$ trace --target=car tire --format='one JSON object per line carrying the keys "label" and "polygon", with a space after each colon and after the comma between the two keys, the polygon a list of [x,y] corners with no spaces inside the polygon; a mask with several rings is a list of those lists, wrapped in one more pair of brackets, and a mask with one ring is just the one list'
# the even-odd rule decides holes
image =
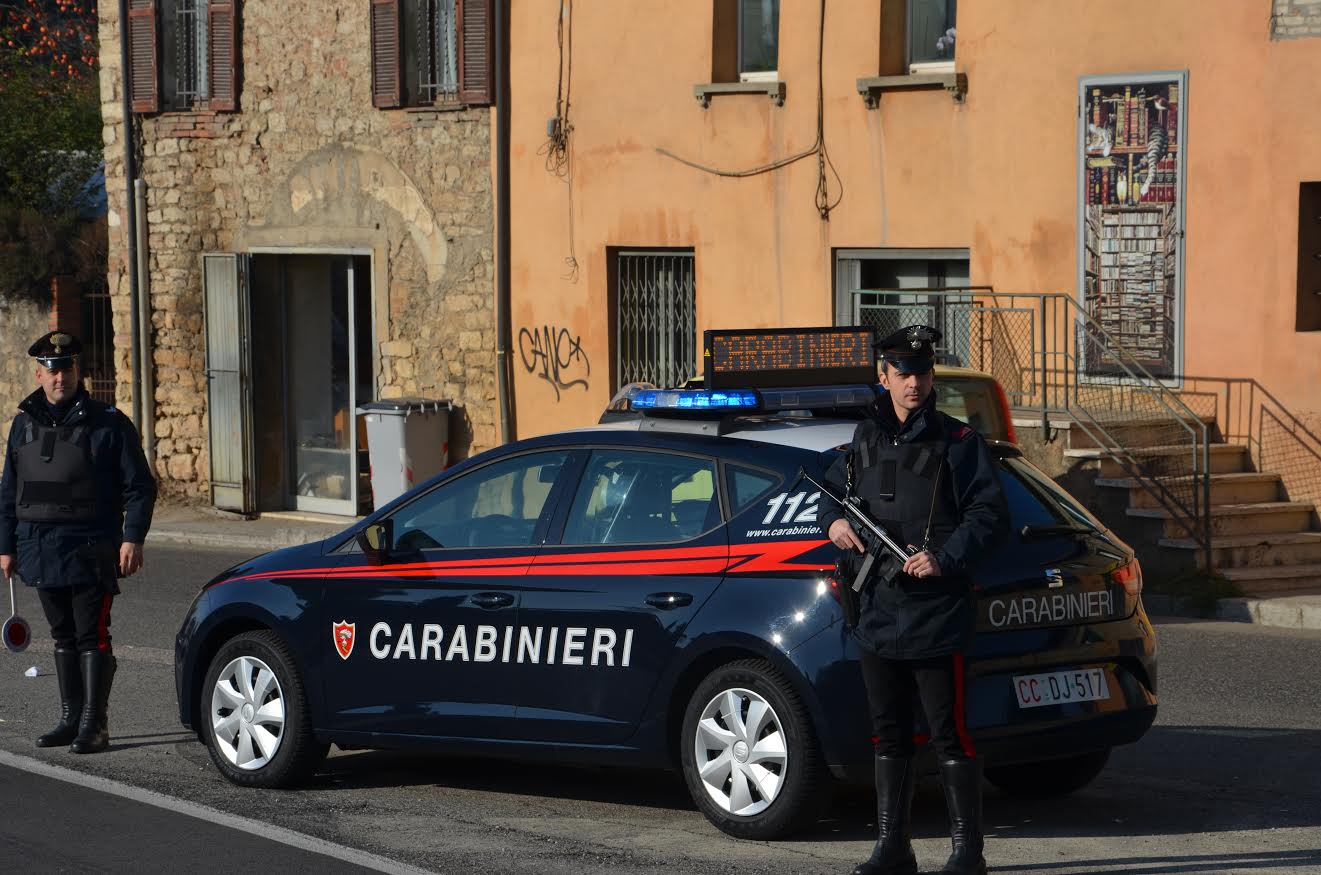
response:
{"label": "car tire", "polygon": [[693,800],[712,824],[727,834],[741,839],[768,840],[784,837],[817,821],[826,799],[826,780],[815,733],[805,704],[786,677],[766,660],[750,659],[727,664],[711,672],[692,693],[685,710],[680,747],[684,777]]}
{"label": "car tire", "polygon": [[203,737],[213,762],[226,778],[239,786],[269,788],[289,786],[310,775],[325,758],[329,745],[317,742],[313,736],[304,685],[290,651],[280,638],[268,630],[242,633],[221,646],[209,665],[199,703],[199,719]]}
{"label": "car tire", "polygon": [[985,777],[994,785],[1003,791],[1012,795],[1035,797],[1052,797],[1066,795],[1082,788],[1096,778],[1107,763],[1110,753],[1109,748],[1066,758],[1018,764],[985,769]]}

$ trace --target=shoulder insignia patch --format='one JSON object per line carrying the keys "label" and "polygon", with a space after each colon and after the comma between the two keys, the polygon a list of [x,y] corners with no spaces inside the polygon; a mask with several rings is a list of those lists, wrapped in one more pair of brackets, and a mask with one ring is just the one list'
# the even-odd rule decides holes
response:
{"label": "shoulder insignia patch", "polygon": [[969,425],[961,425],[952,430],[952,437],[956,440],[964,440],[973,434],[974,430]]}

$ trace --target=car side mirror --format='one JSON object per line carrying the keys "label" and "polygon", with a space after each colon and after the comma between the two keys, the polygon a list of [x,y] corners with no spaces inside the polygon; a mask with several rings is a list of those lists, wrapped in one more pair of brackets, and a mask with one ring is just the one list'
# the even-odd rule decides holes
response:
{"label": "car side mirror", "polygon": [[392,520],[387,519],[369,525],[362,529],[356,536],[356,542],[363,551],[368,565],[380,565],[386,561],[393,544],[392,531]]}

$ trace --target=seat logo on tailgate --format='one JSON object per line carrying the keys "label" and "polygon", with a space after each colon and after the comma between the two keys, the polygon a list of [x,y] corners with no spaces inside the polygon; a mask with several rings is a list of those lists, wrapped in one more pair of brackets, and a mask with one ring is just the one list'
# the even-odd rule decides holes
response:
{"label": "seat logo on tailgate", "polygon": [[1061,592],[1039,595],[1028,594],[993,598],[984,602],[983,617],[991,628],[999,630],[1102,620],[1110,618],[1115,613],[1114,594],[1107,589],[1082,591]]}

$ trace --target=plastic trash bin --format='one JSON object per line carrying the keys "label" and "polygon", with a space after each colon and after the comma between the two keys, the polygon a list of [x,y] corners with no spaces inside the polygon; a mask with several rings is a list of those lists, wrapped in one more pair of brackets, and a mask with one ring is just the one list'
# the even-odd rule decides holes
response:
{"label": "plastic trash bin", "polygon": [[399,398],[369,402],[359,406],[357,412],[365,421],[374,507],[379,508],[446,468],[448,453],[448,418],[453,405],[450,401],[418,398]]}

